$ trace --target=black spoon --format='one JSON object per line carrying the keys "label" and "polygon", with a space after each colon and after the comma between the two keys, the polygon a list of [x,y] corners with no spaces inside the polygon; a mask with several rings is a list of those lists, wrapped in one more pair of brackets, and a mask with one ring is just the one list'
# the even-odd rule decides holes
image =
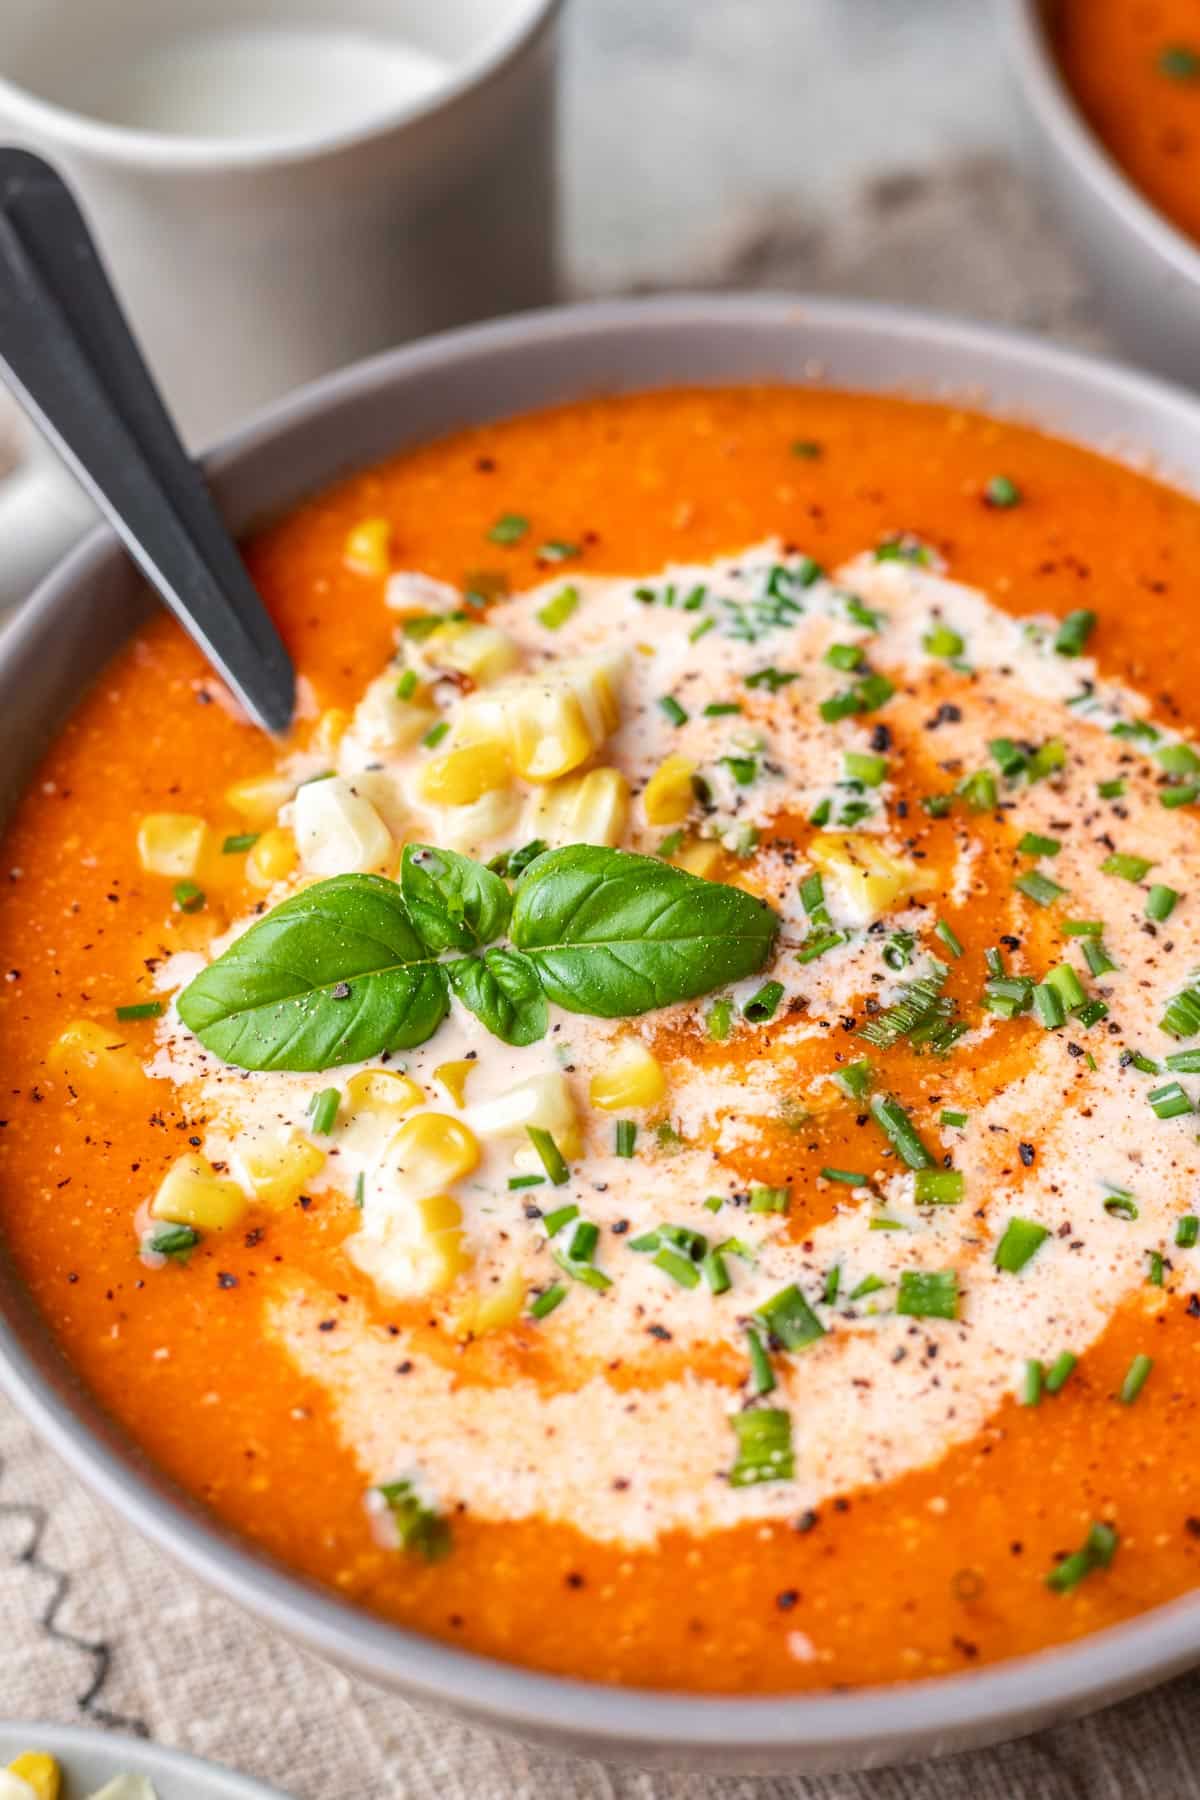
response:
{"label": "black spoon", "polygon": [[200,473],[185,451],[123,315],[80,210],[60,176],[42,159],[20,149],[0,146],[0,372],[114,527],[138,566],[238,697],[253,720],[269,732],[281,732],[292,718],[295,682],[290,658],[219,516]]}

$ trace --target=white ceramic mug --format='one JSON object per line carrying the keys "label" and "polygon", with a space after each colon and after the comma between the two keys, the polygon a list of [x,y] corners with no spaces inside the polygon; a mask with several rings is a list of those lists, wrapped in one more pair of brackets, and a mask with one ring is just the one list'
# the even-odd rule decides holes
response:
{"label": "white ceramic mug", "polygon": [[[555,0],[339,0],[335,25],[323,0],[4,0],[0,7],[0,137],[46,155],[73,185],[105,254],[117,289],[187,442],[199,446],[263,403],[336,366],[429,330],[546,302],[554,296]],[[0,605],[19,599],[81,529],[86,504],[39,445],[0,490]],[[234,132],[213,117],[223,78],[243,123]],[[258,105],[263,119],[247,133],[243,119]],[[319,94],[313,77],[337,69]],[[158,129],[179,119],[192,133]]]}

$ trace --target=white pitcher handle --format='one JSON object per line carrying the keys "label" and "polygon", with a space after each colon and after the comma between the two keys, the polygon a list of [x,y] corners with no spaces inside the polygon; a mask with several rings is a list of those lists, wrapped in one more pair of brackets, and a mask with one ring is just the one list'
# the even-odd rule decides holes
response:
{"label": "white pitcher handle", "polygon": [[6,477],[0,478],[0,610],[7,610],[23,601],[62,557],[98,519],[94,507],[40,435],[30,430],[25,438],[21,463]]}

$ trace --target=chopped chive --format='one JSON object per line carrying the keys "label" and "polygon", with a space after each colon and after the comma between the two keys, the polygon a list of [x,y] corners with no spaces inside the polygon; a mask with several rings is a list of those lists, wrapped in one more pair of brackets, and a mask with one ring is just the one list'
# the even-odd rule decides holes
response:
{"label": "chopped chive", "polygon": [[433,749],[442,741],[449,731],[449,721],[439,720],[422,737],[421,742],[424,747]]}
{"label": "chopped chive", "polygon": [[1192,776],[1200,772],[1200,758],[1189,744],[1180,742],[1163,746],[1154,752],[1154,758],[1165,774],[1174,777],[1185,777]]}
{"label": "chopped chive", "polygon": [[[1153,1074],[1159,1074],[1161,1070],[1159,1064],[1140,1051],[1128,1053],[1130,1065],[1137,1069],[1140,1073]],[[1167,1058],[1167,1067],[1172,1066],[1173,1059]],[[1196,1067],[1200,1070],[1200,1062]]]}
{"label": "chopped chive", "polygon": [[915,1170],[928,1169],[934,1167],[934,1159],[921,1140],[907,1112],[899,1102],[888,1094],[874,1094],[868,1104],[872,1115],[898,1154],[908,1167]]}
{"label": "chopped chive", "polygon": [[1097,793],[1100,798],[1109,799],[1114,799],[1124,796],[1126,789],[1126,781],[1122,778],[1114,778],[1097,783]]}
{"label": "chopped chive", "polygon": [[1200,1218],[1196,1215],[1183,1215],[1177,1223],[1175,1235],[1175,1245],[1182,1248],[1194,1248],[1200,1238]]}
{"label": "chopped chive", "polygon": [[1002,474],[991,477],[987,482],[984,489],[984,500],[989,507],[1005,510],[1019,506],[1023,497],[1021,490],[1011,478]]}
{"label": "chopped chive", "polygon": [[1148,918],[1155,922],[1163,922],[1170,916],[1180,897],[1179,892],[1164,884],[1153,884],[1147,896],[1145,911]]}
{"label": "chopped chive", "polygon": [[706,1020],[707,1034],[712,1041],[723,1042],[729,1038],[732,1025],[733,1011],[732,1001],[727,998],[722,998],[715,1001],[709,1010]]}
{"label": "chopped chive", "polygon": [[747,1351],[750,1364],[750,1385],[753,1395],[760,1396],[773,1391],[777,1384],[767,1351],[758,1332],[752,1327],[747,1327]]}
{"label": "chopped chive", "polygon": [[1164,807],[1173,809],[1192,804],[1200,797],[1200,783],[1193,782],[1186,784],[1166,787],[1159,791],[1159,802]]}
{"label": "chopped chive", "polygon": [[177,883],[174,888],[174,901],[181,911],[188,913],[194,913],[204,909],[206,902],[205,891],[194,882],[185,880]]}
{"label": "chopped chive", "polygon": [[796,960],[803,965],[807,965],[829,951],[847,942],[847,933],[843,931],[831,931],[807,941],[797,953]]}
{"label": "chopped chive", "polygon": [[913,959],[913,951],[915,947],[915,936],[911,931],[898,930],[890,935],[881,953],[886,966],[896,971],[909,966]]}
{"label": "chopped chive", "polygon": [[1084,956],[1092,976],[1097,977],[1113,971],[1117,968],[1101,939],[1087,938],[1083,944]]}
{"label": "chopped chive", "polygon": [[674,696],[668,694],[660,697],[658,703],[660,709],[677,728],[688,722],[689,714]]}
{"label": "chopped chive", "polygon": [[313,1095],[309,1104],[308,1115],[312,1131],[317,1135],[329,1135],[334,1128],[341,1101],[341,1095],[337,1087],[329,1087]]}
{"label": "chopped chive", "polygon": [[1095,1571],[1109,1566],[1119,1544],[1118,1534],[1111,1526],[1101,1523],[1092,1523],[1083,1548],[1063,1558],[1045,1577],[1045,1585],[1056,1592],[1069,1592],[1082,1580]]}
{"label": "chopped chive", "polygon": [[861,782],[867,787],[877,787],[884,781],[887,775],[888,766],[886,756],[851,751],[844,754],[844,772],[847,779]]}
{"label": "chopped chive", "polygon": [[794,1351],[805,1348],[826,1334],[824,1328],[801,1292],[794,1284],[790,1284],[756,1309],[755,1317],[767,1331],[769,1338],[778,1342],[785,1350]]}
{"label": "chopped chive", "polygon": [[944,659],[950,659],[962,655],[965,647],[964,639],[959,633],[940,621],[931,627],[922,637],[922,648],[930,655]]}
{"label": "chopped chive", "polygon": [[1104,1199],[1103,1206],[1106,1213],[1110,1216],[1119,1218],[1126,1222],[1135,1222],[1139,1216],[1139,1209],[1132,1194],[1126,1190],[1115,1189]]}
{"label": "chopped chive", "polygon": [[865,1057],[857,1060],[834,1073],[833,1080],[848,1097],[859,1100],[865,1097],[869,1090],[873,1079],[873,1067]]}
{"label": "chopped chive", "polygon": [[773,1017],[784,994],[783,984],[777,981],[769,981],[746,1001],[742,1009],[743,1016],[752,1023],[765,1023]]}
{"label": "chopped chive", "polygon": [[906,1270],[901,1273],[897,1294],[896,1311],[898,1315],[914,1317],[933,1317],[951,1320],[957,1319],[959,1297],[957,1273],[951,1270]]}
{"label": "chopped chive", "polygon": [[580,546],[567,540],[551,539],[542,544],[536,553],[539,560],[554,563],[561,562],[580,555]]}
{"label": "chopped chive", "polygon": [[952,1205],[960,1203],[963,1198],[965,1189],[965,1178],[962,1172],[957,1170],[924,1168],[916,1171],[914,1178],[914,1197],[918,1204]]}
{"label": "chopped chive", "polygon": [[555,1310],[567,1297],[568,1289],[564,1283],[556,1282],[531,1299],[528,1309],[529,1316],[536,1320],[542,1320]]}
{"label": "chopped chive", "polygon": [[611,1279],[589,1263],[578,1263],[557,1251],[552,1251],[553,1258],[557,1265],[573,1280],[594,1291],[600,1292],[605,1291],[613,1285]]}
{"label": "chopped chive", "polygon": [[402,673],[397,682],[395,690],[395,696],[402,701],[409,701],[418,687],[418,676],[415,669],[409,668]]}
{"label": "chopped chive", "polygon": [[989,978],[984,984],[983,1003],[985,1009],[1001,1017],[1012,1019],[1025,1011],[1032,1003],[1034,984],[1030,978],[1022,975],[1013,976],[997,975]]}
{"label": "chopped chive", "polygon": [[807,460],[818,460],[823,453],[821,444],[814,440],[800,439],[792,442],[790,449],[792,455],[798,459]]}
{"label": "chopped chive", "polygon": [[1136,1401],[1153,1368],[1153,1361],[1146,1353],[1139,1353],[1133,1359],[1125,1376],[1117,1397],[1123,1405],[1131,1405]]}
{"label": "chopped chive", "polygon": [[1074,657],[1081,654],[1097,623],[1097,615],[1090,610],[1079,609],[1069,612],[1063,620],[1054,641],[1054,649],[1059,655]]}
{"label": "chopped chive", "polygon": [[769,666],[747,677],[745,684],[748,689],[754,690],[764,688],[773,695],[777,693],[784,687],[798,679],[798,672],[781,671],[773,666]]}
{"label": "chopped chive", "polygon": [[758,770],[758,761],[755,756],[726,755],[719,759],[720,765],[728,769],[736,784],[742,787],[751,785],[756,778]]}
{"label": "chopped chive", "polygon": [[1036,870],[1027,872],[1016,878],[1013,884],[1014,888],[1040,907],[1047,907],[1053,904],[1066,893],[1066,889]]}
{"label": "chopped chive", "polygon": [[842,672],[849,672],[858,668],[864,660],[865,653],[861,646],[834,642],[825,653],[824,660],[827,665]]}
{"label": "chopped chive", "polygon": [[[1092,998],[1076,1008],[1074,1015],[1078,1022],[1085,1028],[1089,1028],[1108,1015],[1109,1009],[1106,1003],[1096,998]],[[1092,1062],[1091,1067],[1096,1067]]]}
{"label": "chopped chive", "polygon": [[1050,1234],[1047,1228],[1037,1223],[1014,1216],[1008,1222],[1003,1233],[996,1246],[993,1259],[995,1266],[1005,1272],[1018,1273],[1024,1268]]}
{"label": "chopped chive", "polygon": [[[567,585],[555,595],[538,611],[536,616],[542,625],[549,630],[558,630],[570,619],[577,609],[580,597],[578,588],[573,585]],[[544,556],[544,549],[540,554]]]}
{"label": "chopped chive", "polygon": [[497,544],[510,545],[518,543],[528,531],[530,522],[527,517],[513,513],[505,513],[500,516],[486,533],[488,540]]}
{"label": "chopped chive", "polygon": [[716,1195],[710,1195],[704,1200],[703,1205],[705,1209],[715,1214],[721,1210],[724,1204],[724,1200],[722,1196]]}
{"label": "chopped chive", "polygon": [[1003,776],[1011,781],[1027,770],[1029,758],[1025,750],[1007,738],[989,740],[988,747],[989,752],[998,765]]}
{"label": "chopped chive", "polygon": [[572,1262],[588,1263],[593,1260],[599,1237],[599,1229],[595,1223],[581,1219],[576,1226],[566,1253]]}
{"label": "chopped chive", "polygon": [[835,1304],[839,1296],[841,1279],[841,1264],[833,1264],[827,1273],[823,1289],[823,1300],[825,1304],[831,1306]]}
{"label": "chopped chive", "polygon": [[1045,1381],[1046,1391],[1052,1395],[1057,1394],[1064,1386],[1077,1365],[1078,1359],[1076,1355],[1068,1350],[1059,1354],[1046,1372]]}
{"label": "chopped chive", "polygon": [[1149,1103],[1160,1120],[1166,1120],[1192,1113],[1195,1109],[1189,1097],[1178,1081],[1172,1081],[1150,1092],[1147,1097]]}
{"label": "chopped chive", "polygon": [[1035,1407],[1040,1404],[1044,1383],[1044,1371],[1042,1363],[1035,1359],[1030,1359],[1024,1364],[1019,1396],[1020,1404]]}
{"label": "chopped chive", "polygon": [[361,1171],[355,1177],[353,1197],[353,1204],[356,1209],[362,1211],[365,1206],[365,1173]]}
{"label": "chopped chive", "polygon": [[1104,927],[1101,921],[1066,920],[1062,922],[1060,928],[1065,936],[1080,937],[1098,937],[1102,935]]}
{"label": "chopped chive", "polygon": [[959,1128],[965,1127],[968,1122],[968,1113],[956,1110],[943,1109],[940,1115],[940,1125]]}
{"label": "chopped chive", "polygon": [[1066,1010],[1071,1011],[1083,1005],[1086,999],[1085,991],[1076,972],[1069,964],[1062,963],[1047,973],[1046,984],[1052,987],[1058,994]]}
{"label": "chopped chive", "polygon": [[1176,1038],[1193,1037],[1200,1028],[1200,989],[1191,988],[1182,991],[1171,999],[1160,1022],[1160,1028]]}
{"label": "chopped chive", "polygon": [[737,1455],[729,1474],[730,1486],[739,1488],[774,1480],[790,1480],[794,1473],[791,1419],[789,1412],[770,1408],[759,1408],[733,1415],[731,1421],[737,1441]]}
{"label": "chopped chive", "polygon": [[685,836],[683,829],[678,829],[668,834],[660,843],[655,853],[660,859],[667,859],[674,855],[682,846]]}
{"label": "chopped chive", "polygon": [[165,1008],[159,1000],[118,1006],[114,1011],[118,1021],[129,1022],[161,1017]]}
{"label": "chopped chive", "polygon": [[884,1215],[877,1214],[870,1219],[868,1229],[872,1231],[903,1231],[908,1228],[900,1220]]}
{"label": "chopped chive", "polygon": [[739,715],[742,710],[740,703],[734,702],[712,702],[705,705],[702,716],[710,718],[734,715]]}
{"label": "chopped chive", "polygon": [[1029,760],[1028,777],[1031,783],[1042,779],[1048,775],[1064,767],[1066,763],[1066,749],[1062,738],[1054,738],[1047,741],[1038,748]]}
{"label": "chopped chive", "polygon": [[1019,841],[1017,848],[1020,853],[1037,857],[1047,856],[1052,857],[1057,855],[1062,847],[1059,840],[1031,832],[1026,832]]}
{"label": "chopped chive", "polygon": [[885,1284],[882,1279],[873,1274],[869,1274],[860,1281],[851,1292],[849,1296],[850,1300],[854,1301],[867,1296],[884,1288]]}
{"label": "chopped chive", "polygon": [[1140,882],[1145,876],[1153,865],[1151,860],[1131,854],[1115,853],[1107,857],[1099,866],[1102,873],[1114,875],[1132,883]]}
{"label": "chopped chive", "polygon": [[227,836],[222,843],[222,854],[238,854],[249,851],[258,841],[260,833],[244,833]]}
{"label": "chopped chive", "polygon": [[546,1179],[544,1175],[526,1174],[527,1175],[510,1176],[507,1181],[508,1191],[516,1191],[544,1185]]}
{"label": "chopped chive", "polygon": [[615,1134],[615,1152],[618,1157],[628,1159],[634,1156],[638,1128],[636,1122],[626,1119],[616,1121]]}
{"label": "chopped chive", "polygon": [[903,985],[898,999],[866,1024],[858,1034],[861,1038],[879,1048],[888,1049],[920,1028],[948,1015],[949,1007],[941,992],[946,973],[945,966],[939,963],[936,968],[941,972],[917,978]]}
{"label": "chopped chive", "polygon": [[731,1281],[722,1251],[718,1246],[705,1253],[700,1264],[701,1274],[710,1290],[716,1296],[728,1291],[731,1286]]}
{"label": "chopped chive", "polygon": [[[952,809],[954,794],[943,793],[926,795],[921,797],[920,804],[923,810],[932,818],[940,818],[948,816]],[[986,808],[978,808],[974,810],[986,810]]]}
{"label": "chopped chive", "polygon": [[1057,1029],[1065,1022],[1066,1010],[1058,990],[1047,983],[1034,986],[1032,998],[1034,1011],[1040,1023],[1048,1030]]}
{"label": "chopped chive", "polygon": [[749,1209],[753,1214],[774,1213],[786,1214],[789,1210],[790,1198],[790,1190],[786,1186],[775,1187],[758,1184],[751,1187],[749,1191]]}
{"label": "chopped chive", "polygon": [[428,1563],[437,1562],[451,1550],[451,1532],[447,1521],[421,1499],[409,1479],[403,1479],[379,1485],[375,1490],[385,1502],[396,1531],[400,1549],[419,1553]]}
{"label": "chopped chive", "polygon": [[534,1126],[527,1126],[526,1131],[553,1185],[563,1185],[570,1179],[569,1169],[551,1133],[542,1127]]}
{"label": "chopped chive", "polygon": [[962,944],[948,923],[944,919],[939,919],[935,927],[936,933],[946,945],[952,956],[959,959],[964,953]]}
{"label": "chopped chive", "polygon": [[653,1264],[679,1285],[690,1289],[696,1287],[700,1280],[700,1272],[691,1257],[669,1245],[663,1245],[653,1256]]}
{"label": "chopped chive", "polygon": [[1147,1285],[1162,1287],[1164,1283],[1164,1260],[1161,1252],[1154,1250],[1147,1251],[1148,1262]]}
{"label": "chopped chive", "polygon": [[[1175,1073],[1200,1073],[1200,1050],[1193,1049],[1168,1055],[1165,1061],[1165,1067]],[[1157,1065],[1153,1065],[1148,1072],[1158,1073]]]}
{"label": "chopped chive", "polygon": [[861,1173],[825,1166],[820,1169],[819,1173],[823,1179],[853,1187],[866,1186],[869,1182],[869,1177]]}
{"label": "chopped chive", "polygon": [[143,1240],[142,1250],[169,1258],[185,1260],[188,1254],[200,1241],[200,1233],[189,1225],[169,1224],[156,1228]]}
{"label": "chopped chive", "polygon": [[965,802],[970,812],[979,813],[995,810],[999,796],[994,775],[987,769],[976,771],[958,783],[955,791]]}

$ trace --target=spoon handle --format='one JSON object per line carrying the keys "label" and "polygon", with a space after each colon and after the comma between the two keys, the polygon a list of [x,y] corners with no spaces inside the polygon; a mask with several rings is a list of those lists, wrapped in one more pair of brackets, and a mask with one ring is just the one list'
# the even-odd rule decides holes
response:
{"label": "spoon handle", "polygon": [[[105,514],[140,569],[234,691],[254,721],[270,733],[284,730],[294,707],[294,674],[290,658],[194,464],[184,449],[123,315],[79,208],[58,174],[34,154],[0,147],[0,371]],[[198,319],[196,355],[204,356],[203,322]]]}

